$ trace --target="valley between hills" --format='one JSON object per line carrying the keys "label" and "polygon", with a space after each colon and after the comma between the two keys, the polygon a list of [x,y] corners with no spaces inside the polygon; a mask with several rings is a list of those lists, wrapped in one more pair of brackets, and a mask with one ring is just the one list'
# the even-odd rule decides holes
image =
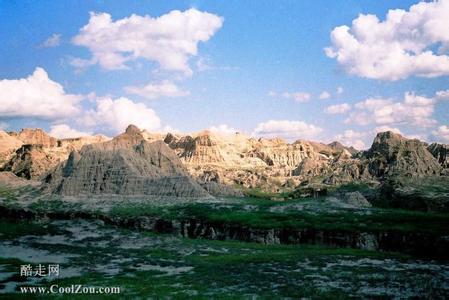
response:
{"label": "valley between hills", "polygon": [[[113,138],[99,135],[68,139],[53,138],[40,129],[24,129],[19,132],[0,132],[0,192],[2,268],[12,274],[1,279],[0,288],[11,295],[22,285],[45,285],[46,281],[22,282],[13,275],[14,267],[33,258],[46,263],[58,258],[64,267],[72,270],[70,276],[54,281],[64,285],[87,279],[101,285],[123,284],[127,296],[155,294],[170,297],[184,297],[199,295],[207,297],[240,296],[266,296],[337,298],[350,295],[356,297],[384,297],[432,295],[438,298],[449,295],[449,238],[449,145],[426,143],[390,132],[378,133],[368,151],[359,151],[336,142],[329,144],[300,140],[290,143],[280,139],[257,139],[240,134],[220,135],[207,131],[189,135],[151,133],[131,125],[123,133]],[[248,279],[254,276],[260,279],[256,282]],[[302,289],[290,288],[299,285],[306,287]],[[243,287],[241,282],[253,282]],[[135,282],[136,275],[143,280]]]}

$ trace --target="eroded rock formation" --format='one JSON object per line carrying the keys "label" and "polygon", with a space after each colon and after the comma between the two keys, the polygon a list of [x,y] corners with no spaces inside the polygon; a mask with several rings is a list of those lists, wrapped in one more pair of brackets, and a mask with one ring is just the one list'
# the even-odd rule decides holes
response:
{"label": "eroded rock formation", "polygon": [[[93,136],[59,140],[51,137],[40,129],[25,129],[18,133],[10,133],[0,132],[0,140],[6,141],[0,145],[0,152],[4,161],[3,169],[26,178],[41,178],[58,165],[69,158],[66,164],[76,166],[79,162],[74,159],[87,155],[84,159],[85,169],[89,163],[94,165],[99,163],[93,158],[110,159],[117,159],[123,168],[134,168],[130,174],[120,173],[125,177],[149,166],[145,160],[152,158],[139,152],[138,149],[147,149],[149,144],[158,142],[154,145],[166,145],[177,160],[175,170],[181,172],[183,176],[190,176],[205,189],[212,194],[238,195],[242,193],[234,188],[256,188],[268,192],[283,192],[306,186],[337,185],[354,182],[380,183],[393,176],[418,177],[448,175],[448,145],[438,144],[428,145],[418,140],[404,138],[400,135],[390,132],[378,133],[369,151],[361,152],[337,142],[326,144],[301,140],[290,143],[278,138],[270,139],[261,138],[257,139],[239,133],[222,135],[207,131],[189,135],[151,133],[129,125],[126,132],[105,143],[108,139],[103,136]],[[103,180],[89,173],[87,179],[97,182]],[[76,185],[65,188],[73,193]],[[101,152],[110,153],[111,157],[104,156]],[[154,176],[143,172],[139,176]],[[130,183],[125,190],[132,189]],[[162,175],[169,177],[175,173]],[[139,158],[131,159],[135,155]]]}
{"label": "eroded rock formation", "polygon": [[105,141],[109,139],[103,135],[89,136],[66,139],[57,139],[50,136],[40,129],[24,129],[17,133],[12,132],[5,137],[9,142],[2,145],[12,145],[8,147],[10,153],[4,163],[0,165],[0,170],[12,172],[18,176],[30,179],[38,179],[43,177],[48,172],[62,162],[66,160],[71,152],[75,150],[80,150],[82,146]]}
{"label": "eroded rock formation", "polygon": [[162,141],[148,142],[137,127],[130,125],[125,132],[110,141],[83,146],[80,151],[73,151],[66,162],[59,165],[57,169],[48,175],[46,179],[48,190],[54,193],[71,196],[84,195],[116,194],[129,196],[140,195],[184,197],[206,197],[210,195],[189,176],[177,155]]}

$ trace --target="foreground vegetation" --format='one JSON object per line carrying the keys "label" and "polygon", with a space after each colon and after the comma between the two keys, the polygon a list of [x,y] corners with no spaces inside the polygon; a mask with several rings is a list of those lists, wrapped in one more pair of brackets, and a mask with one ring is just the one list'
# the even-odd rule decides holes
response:
{"label": "foreground vegetation", "polygon": [[[224,298],[250,299],[256,296],[264,298],[297,297],[309,297],[319,299],[339,299],[351,297],[411,297],[415,296],[443,297],[448,295],[449,266],[442,263],[418,261],[400,254],[310,246],[267,245],[229,241],[194,240],[134,231],[107,226],[97,221],[78,220],[42,222],[16,222],[3,219],[0,223],[0,246],[3,250],[0,267],[5,275],[0,282],[0,292],[7,292],[7,298],[24,297],[14,292],[21,286],[40,286],[81,284],[92,286],[119,286],[123,292],[116,298],[133,297],[168,297],[178,299],[193,298],[197,299]],[[61,277],[32,281],[28,278],[21,278],[18,274],[20,265],[26,263],[37,264],[36,257],[43,263],[53,263],[57,257],[61,262]],[[67,295],[66,299],[80,298],[93,299],[101,297]],[[34,260],[29,263],[27,256],[20,253],[34,253]],[[102,297],[110,299],[110,295]]]}

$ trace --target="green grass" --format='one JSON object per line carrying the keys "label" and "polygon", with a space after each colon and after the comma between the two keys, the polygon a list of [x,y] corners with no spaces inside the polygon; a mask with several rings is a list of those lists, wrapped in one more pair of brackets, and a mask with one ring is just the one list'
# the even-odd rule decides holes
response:
{"label": "green grass", "polygon": [[[395,209],[372,209],[369,214],[361,214],[348,210],[340,210],[336,212],[328,212],[322,211],[318,213],[311,211],[297,211],[287,210],[283,212],[271,212],[267,210],[274,205],[271,201],[250,199],[246,204],[258,205],[258,211],[244,211],[240,205],[229,205],[218,209],[211,204],[199,203],[161,208],[156,208],[150,205],[120,206],[114,208],[110,214],[125,218],[130,218],[142,216],[158,217],[173,220],[184,220],[195,219],[218,224],[232,224],[264,229],[281,229],[285,228],[294,229],[310,228],[324,230],[376,232],[391,231],[438,234],[446,234],[449,227],[449,214],[420,212]],[[301,203],[301,201],[295,201],[294,203]]]}
{"label": "green grass", "polygon": [[17,197],[16,198],[16,193],[15,191],[11,189],[6,187],[0,186],[0,198],[3,198],[3,201],[4,205],[9,206],[16,201]]}
{"label": "green grass", "polygon": [[1,239],[8,239],[27,234],[38,235],[44,235],[52,232],[56,232],[57,229],[51,225],[42,226],[44,225],[31,221],[23,220],[19,220],[5,219],[1,218],[0,221],[0,235]]}
{"label": "green grass", "polygon": [[[131,230],[102,225],[94,231],[100,233],[100,240],[109,241],[106,247],[101,246],[89,239],[70,244],[30,244],[51,253],[55,252],[79,255],[70,260],[70,263],[61,265],[61,275],[69,267],[89,268],[82,276],[54,279],[37,284],[22,282],[22,286],[39,285],[48,287],[53,284],[68,286],[72,284],[80,284],[88,286],[120,286],[123,292],[118,296],[66,295],[58,297],[65,299],[121,299],[125,298],[150,297],[177,299],[250,299],[252,294],[264,299],[276,299],[282,297],[324,299],[346,299],[349,295],[338,288],[322,289],[309,276],[325,276],[330,282],[342,280],[351,284],[356,292],[360,279],[367,274],[378,274],[380,279],[371,279],[374,285],[383,285],[382,281],[392,275],[397,282],[407,282],[408,273],[398,271],[391,275],[376,264],[369,266],[350,266],[342,264],[328,269],[329,264],[337,264],[342,259],[349,262],[367,258],[381,260],[387,259],[407,263],[412,257],[394,253],[369,251],[345,248],[335,248],[313,245],[268,245],[230,241],[212,241],[208,240],[175,238],[173,236],[157,235],[145,232],[138,232],[137,240],[147,237],[152,239],[140,248],[121,248],[106,235],[102,235],[103,230],[113,230],[113,235],[122,238],[137,233]],[[39,233],[48,229],[48,224],[15,224],[5,219],[1,225],[9,229],[16,228],[14,238]],[[191,271],[174,275],[167,275],[163,272],[151,270],[147,271],[136,269],[139,264],[184,267],[193,267]],[[121,270],[117,275],[109,275],[95,271],[94,266],[105,266],[115,259],[132,258],[132,261],[123,261],[119,263]],[[18,272],[20,265],[27,262],[13,259],[0,259],[0,265],[8,272]],[[297,263],[308,264],[311,268],[302,267]],[[8,298],[20,297],[16,294],[8,294]],[[386,261],[386,265],[390,266],[393,261]],[[192,290],[197,294],[191,295]]]}

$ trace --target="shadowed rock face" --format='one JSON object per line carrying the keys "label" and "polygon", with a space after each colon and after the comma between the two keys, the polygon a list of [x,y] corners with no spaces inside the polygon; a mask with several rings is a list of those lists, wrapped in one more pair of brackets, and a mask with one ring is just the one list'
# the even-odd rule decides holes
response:
{"label": "shadowed rock face", "polygon": [[442,168],[436,159],[428,150],[426,144],[416,139],[408,139],[389,131],[378,134],[374,140],[370,150],[365,153],[365,157],[369,160],[370,173],[377,177],[381,178],[394,175],[402,175],[410,177],[414,177],[434,175],[440,175]]}
{"label": "shadowed rock face", "polygon": [[443,168],[449,168],[449,145],[434,143],[430,144],[427,148],[438,161]]}
{"label": "shadowed rock face", "polygon": [[83,145],[101,142],[109,139],[101,135],[58,140],[48,135],[43,131],[39,129],[24,129],[19,133],[11,133],[8,140],[12,139],[19,142],[9,144],[14,145],[13,152],[8,156],[8,160],[0,166],[0,170],[12,172],[18,176],[28,179],[40,179],[61,162],[65,161],[71,152],[76,150],[80,150]]}
{"label": "shadowed rock face", "polygon": [[57,170],[49,175],[46,179],[49,191],[65,195],[113,194],[128,195],[141,195],[187,197],[207,197],[208,193],[190,178],[176,154],[162,141],[150,142],[145,140],[136,126],[129,126],[126,132],[110,141],[85,146],[78,152],[72,152],[68,160],[59,166]]}
{"label": "shadowed rock face", "polygon": [[18,149],[15,153],[11,160],[3,166],[3,170],[12,172],[18,176],[28,179],[37,178],[41,176],[46,173],[49,169],[55,167],[60,160],[46,153],[44,149],[43,145],[37,144],[25,144]]}

